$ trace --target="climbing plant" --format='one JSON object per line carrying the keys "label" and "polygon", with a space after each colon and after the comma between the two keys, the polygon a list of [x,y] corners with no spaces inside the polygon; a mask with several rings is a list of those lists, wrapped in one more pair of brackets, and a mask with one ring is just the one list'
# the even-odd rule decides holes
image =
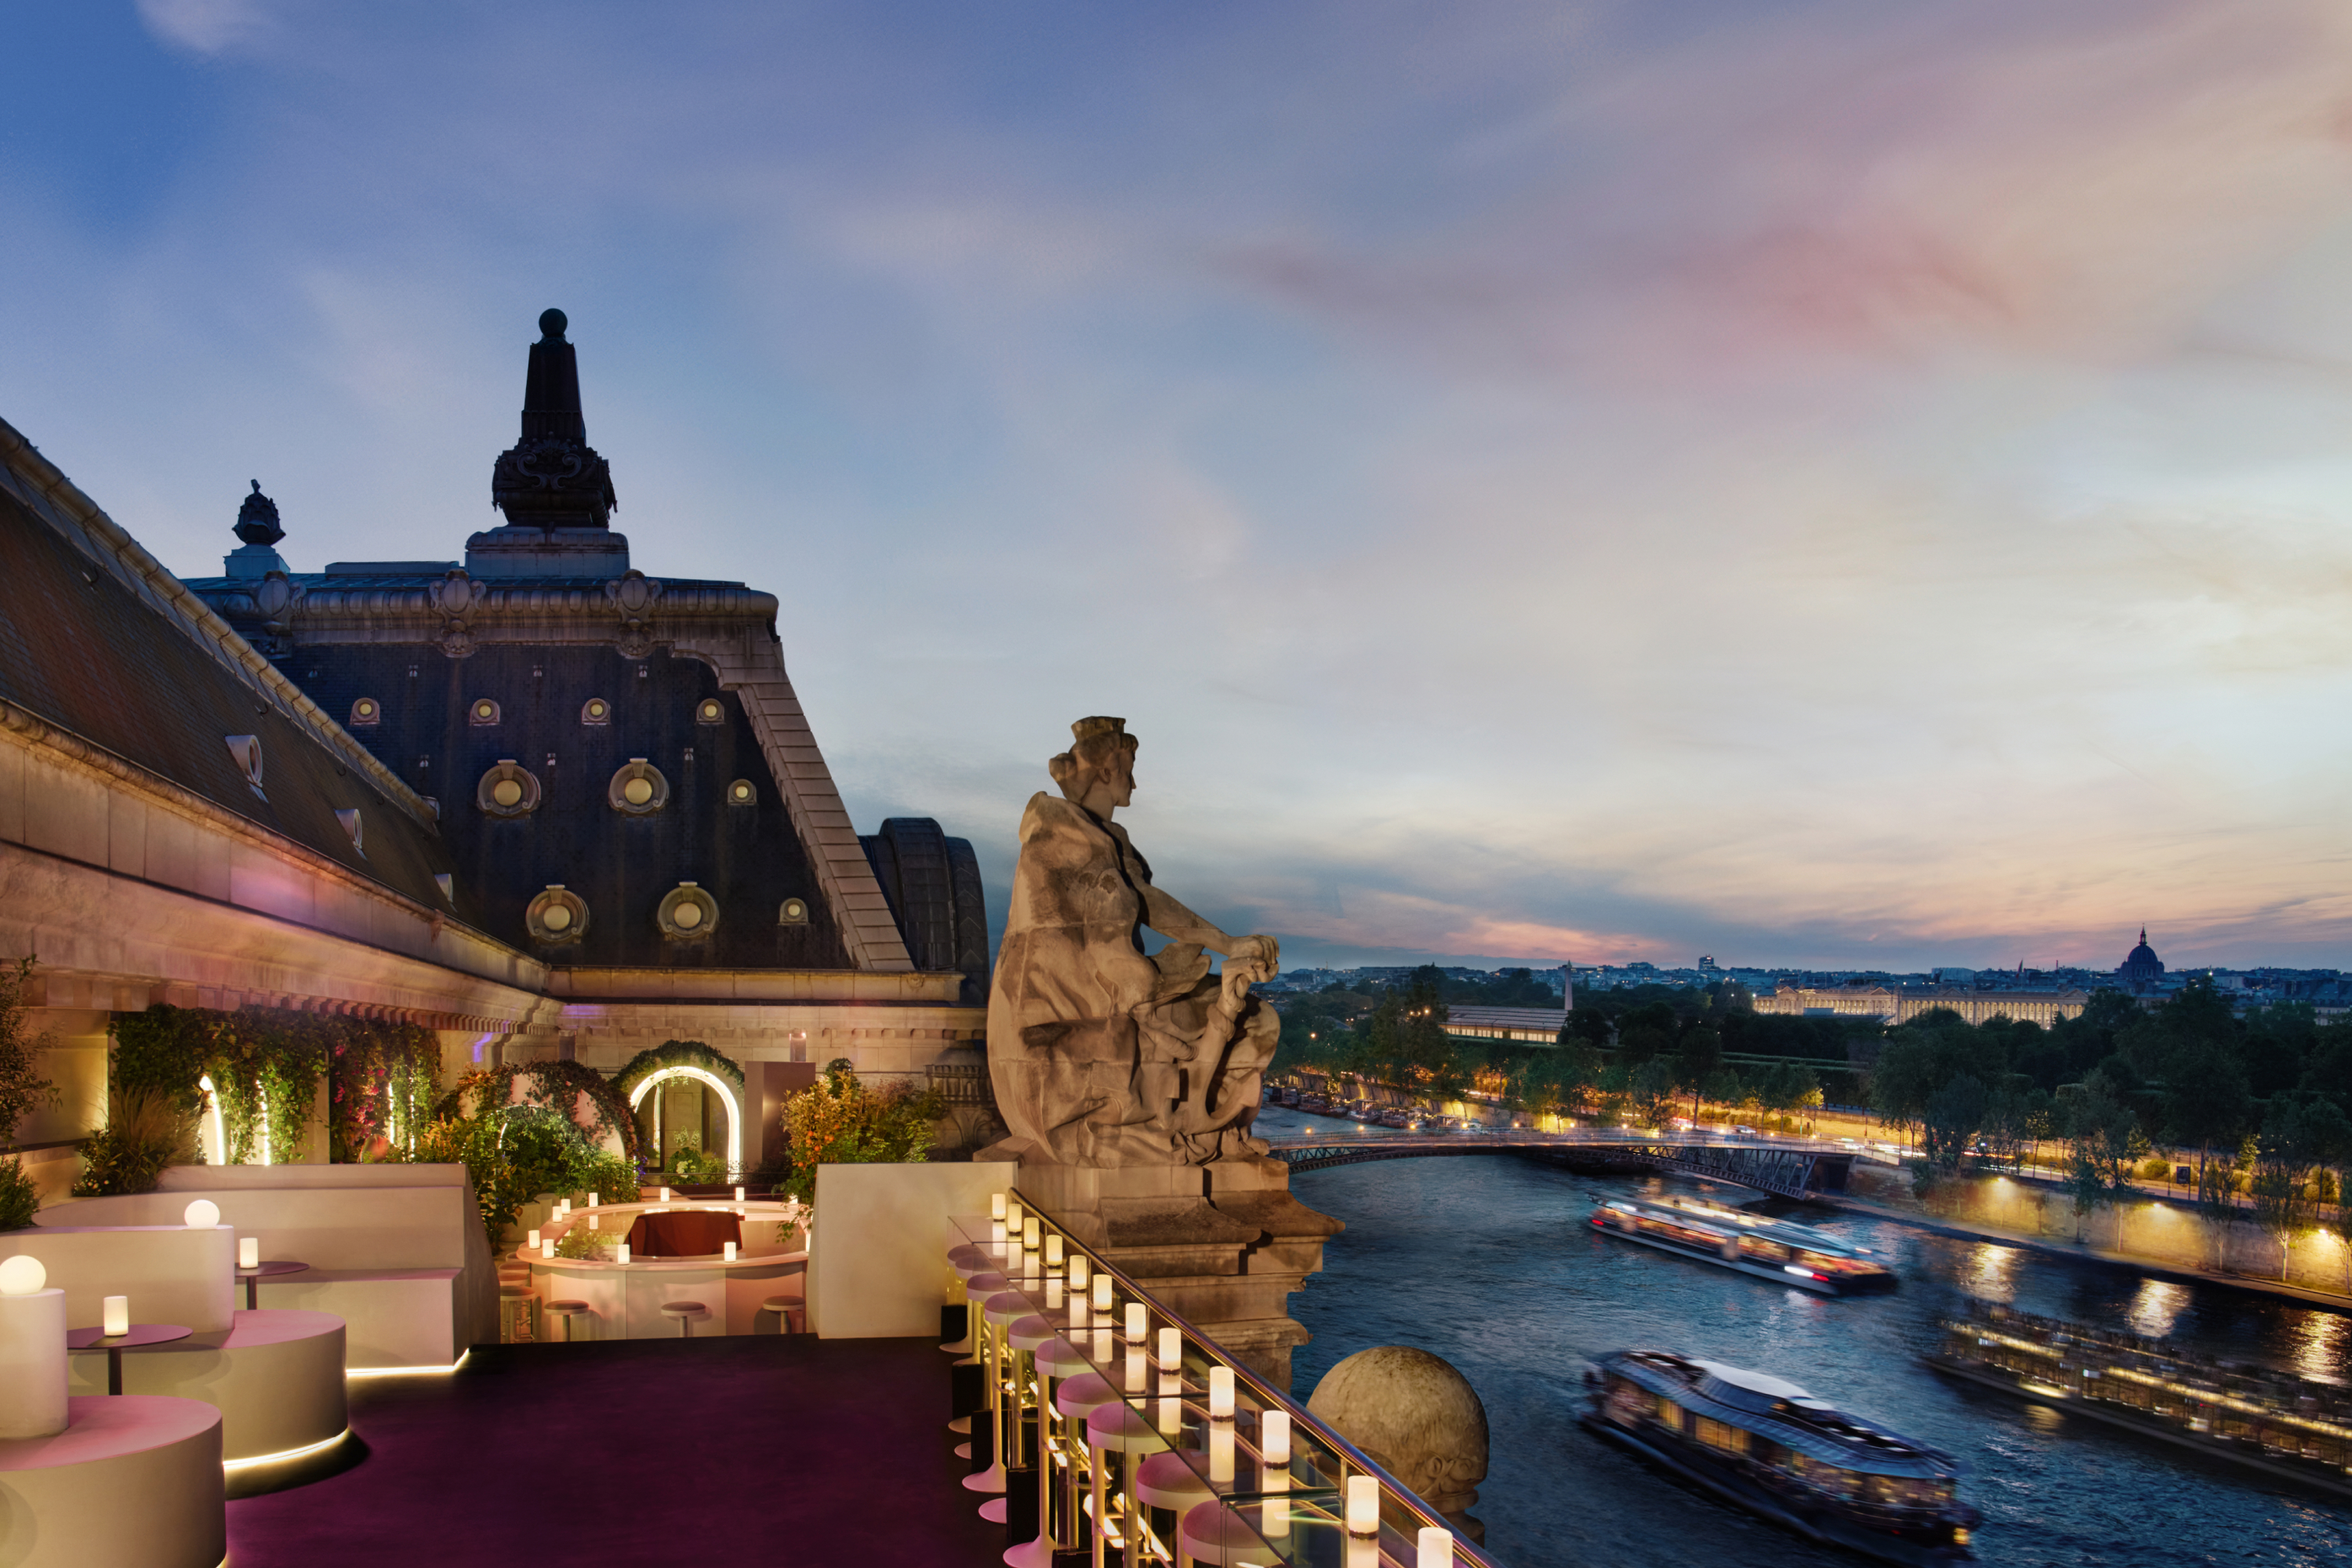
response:
{"label": "climbing plant", "polygon": [[828,1063],[819,1082],[785,1100],[782,1120],[791,1143],[792,1173],[779,1189],[798,1200],[814,1201],[817,1166],[825,1163],[920,1163],[929,1158],[935,1143],[935,1124],[945,1110],[939,1094],[898,1081],[875,1091],[860,1081],[849,1058],[837,1058]]}
{"label": "climbing plant", "polygon": [[467,1072],[434,1108],[436,1117],[479,1115],[490,1107],[516,1101],[519,1082],[521,1103],[551,1108],[579,1123],[584,1105],[587,1118],[583,1130],[592,1142],[612,1136],[620,1142],[623,1159],[633,1163],[640,1158],[638,1132],[624,1090],[593,1068],[575,1060],[549,1060],[510,1064]]}
{"label": "climbing plant", "polygon": [[740,1095],[746,1085],[746,1077],[740,1065],[699,1041],[668,1040],[660,1047],[644,1050],[625,1063],[612,1082],[625,1105],[642,1081],[658,1072],[672,1068],[698,1068],[727,1079]]}

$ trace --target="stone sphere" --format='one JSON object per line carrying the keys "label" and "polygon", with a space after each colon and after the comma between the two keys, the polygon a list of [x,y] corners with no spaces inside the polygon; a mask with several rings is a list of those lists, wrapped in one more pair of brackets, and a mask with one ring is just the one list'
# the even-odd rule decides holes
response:
{"label": "stone sphere", "polygon": [[1487,1475],[1490,1433],[1482,1403],[1466,1379],[1442,1358],[1411,1346],[1381,1346],[1361,1351],[1340,1361],[1320,1380],[1308,1402],[1308,1409],[1391,1472],[1441,1514],[1460,1515],[1476,1500],[1476,1486]]}

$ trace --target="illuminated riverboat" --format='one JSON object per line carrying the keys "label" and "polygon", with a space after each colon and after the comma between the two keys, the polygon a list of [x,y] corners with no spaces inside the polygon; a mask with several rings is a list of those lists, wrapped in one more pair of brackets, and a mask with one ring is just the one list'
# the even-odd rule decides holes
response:
{"label": "illuminated riverboat", "polygon": [[1972,1302],[1967,1316],[1945,1321],[1937,1351],[1927,1359],[1939,1372],[2206,1454],[2272,1478],[2298,1482],[2339,1498],[2352,1497],[2352,1392],[2341,1386],[2191,1355],[2167,1342],[2026,1314],[1997,1304]]}
{"label": "illuminated riverboat", "polygon": [[1969,1540],[1979,1515],[1957,1499],[1958,1464],[1949,1456],[1839,1410],[1797,1385],[1763,1373],[1657,1351],[1626,1351],[1601,1357],[1586,1372],[1591,1399],[1584,1422],[1603,1437],[1643,1456],[1728,1501],[1816,1541],[1842,1545],[1910,1568],[1969,1561]]}
{"label": "illuminated riverboat", "polygon": [[1823,1294],[1846,1295],[1895,1289],[1899,1279],[1864,1249],[1812,1228],[1695,1200],[1606,1200],[1591,1210],[1591,1225],[1603,1233],[1729,1269]]}

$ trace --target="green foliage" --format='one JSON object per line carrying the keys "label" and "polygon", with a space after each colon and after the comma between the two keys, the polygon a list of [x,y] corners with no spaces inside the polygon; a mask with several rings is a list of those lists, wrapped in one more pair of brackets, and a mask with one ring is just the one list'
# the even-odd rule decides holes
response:
{"label": "green foliage", "polygon": [[444,1118],[480,1113],[487,1107],[516,1101],[551,1108],[582,1123],[592,1142],[614,1137],[622,1144],[623,1157],[633,1165],[642,1155],[636,1122],[618,1082],[574,1060],[544,1060],[476,1069],[466,1073],[434,1108],[434,1115]]}
{"label": "green foliage", "polygon": [[167,1165],[197,1163],[197,1112],[181,1100],[151,1088],[116,1088],[110,1094],[107,1125],[83,1142],[85,1171],[71,1190],[78,1195],[113,1195],[154,1191]]}
{"label": "green foliage", "polygon": [[701,1149],[699,1132],[689,1132],[684,1134],[684,1141],[673,1152],[667,1167],[681,1184],[721,1184],[727,1179],[729,1169],[724,1156],[715,1152],[706,1152]]}
{"label": "green foliage", "polygon": [[0,1232],[21,1229],[32,1225],[41,1205],[37,1183],[24,1169],[20,1159],[12,1158],[0,1165]]}
{"label": "green foliage", "polygon": [[625,1232],[591,1230],[583,1223],[574,1223],[556,1243],[557,1258],[579,1260],[611,1260],[615,1255],[615,1248],[625,1237]]}
{"label": "green foliage", "polygon": [[633,1201],[638,1190],[634,1167],[621,1167],[626,1180],[617,1181],[614,1158],[590,1142],[587,1133],[566,1113],[550,1105],[491,1102],[472,1115],[444,1115],[419,1131],[413,1148],[395,1156],[416,1163],[457,1163],[467,1166],[488,1237],[495,1246],[524,1206],[543,1194],[616,1193]]}
{"label": "green foliage", "polygon": [[1662,1126],[1674,1112],[1675,1077],[1672,1065],[1663,1058],[1654,1058],[1633,1068],[1628,1086],[1633,1110],[1640,1125],[1653,1127]]}
{"label": "green foliage", "polygon": [[909,1163],[926,1160],[934,1146],[935,1124],[945,1110],[938,1095],[897,1082],[877,1092],[861,1083],[848,1058],[835,1058],[814,1086],[787,1099],[783,1108],[783,1124],[792,1148],[793,1172],[781,1189],[793,1198],[813,1202],[817,1167],[823,1163]]}
{"label": "green foliage", "polygon": [[697,1068],[729,1080],[740,1097],[747,1083],[741,1066],[701,1042],[668,1040],[660,1047],[644,1050],[625,1063],[611,1082],[625,1104],[640,1082],[665,1068],[685,1067]]}
{"label": "green foliage", "polygon": [[36,1071],[36,1053],[47,1045],[47,1036],[26,1037],[23,995],[36,968],[36,958],[29,953],[16,961],[13,966],[0,965],[0,1146],[14,1142],[18,1123],[37,1106],[56,1103],[57,1094],[54,1085]]}

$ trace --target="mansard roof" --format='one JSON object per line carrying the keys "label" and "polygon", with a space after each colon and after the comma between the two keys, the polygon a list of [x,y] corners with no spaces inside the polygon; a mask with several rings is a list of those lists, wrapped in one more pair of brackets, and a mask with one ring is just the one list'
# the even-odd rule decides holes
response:
{"label": "mansard roof", "polygon": [[[474,924],[474,893],[457,880],[430,805],[373,755],[79,489],[14,427],[0,420],[0,725],[196,809],[239,817],[425,909]],[[37,811],[40,803],[15,800],[9,810]],[[89,847],[96,864],[109,861],[103,845]]]}

